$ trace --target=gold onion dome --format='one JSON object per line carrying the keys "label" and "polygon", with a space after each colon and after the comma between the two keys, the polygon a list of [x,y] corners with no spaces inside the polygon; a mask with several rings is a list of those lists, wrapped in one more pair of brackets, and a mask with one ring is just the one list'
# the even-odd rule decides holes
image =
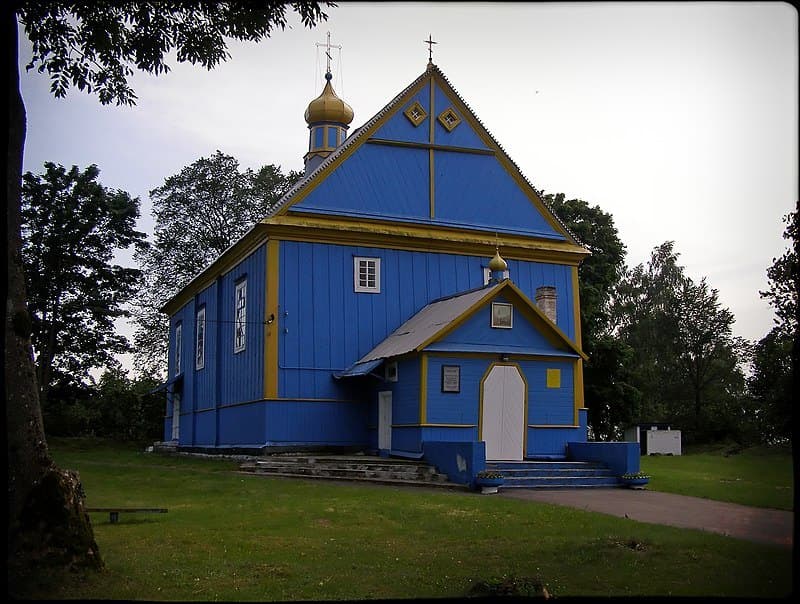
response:
{"label": "gold onion dome", "polygon": [[333,122],[348,125],[353,119],[354,113],[351,107],[336,95],[331,85],[331,80],[332,76],[329,71],[325,76],[327,81],[325,87],[320,96],[310,102],[304,116],[307,123],[310,124],[321,122]]}
{"label": "gold onion dome", "polygon": [[508,269],[508,265],[506,261],[501,257],[497,249],[494,257],[489,261],[488,268],[493,272],[504,271]]}

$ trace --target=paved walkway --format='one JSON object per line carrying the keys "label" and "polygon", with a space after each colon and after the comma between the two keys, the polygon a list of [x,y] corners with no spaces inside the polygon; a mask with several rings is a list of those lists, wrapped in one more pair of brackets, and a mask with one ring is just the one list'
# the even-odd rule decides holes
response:
{"label": "paved walkway", "polygon": [[757,542],[791,547],[793,543],[794,513],[789,511],[767,509],[655,491],[614,488],[608,489],[573,489],[543,490],[501,489],[499,495],[511,498],[543,502],[628,518],[638,521],[713,532],[733,537]]}

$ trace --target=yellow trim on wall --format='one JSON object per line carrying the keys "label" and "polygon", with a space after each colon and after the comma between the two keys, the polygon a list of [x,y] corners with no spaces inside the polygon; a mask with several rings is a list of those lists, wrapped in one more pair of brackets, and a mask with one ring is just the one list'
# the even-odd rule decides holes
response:
{"label": "yellow trim on wall", "polygon": [[[261,222],[268,226],[268,232],[283,239],[337,244],[388,247],[394,249],[423,250],[464,255],[479,255],[491,257],[495,252],[496,241],[493,233],[474,230],[470,231],[453,227],[424,225],[380,219],[360,218],[306,214],[295,214],[290,216],[268,218]],[[504,234],[502,245],[504,258],[577,265],[588,252],[570,242],[539,239],[534,237]]]}
{"label": "yellow trim on wall", "polygon": [[[478,441],[483,441],[482,431],[483,427],[484,391],[484,383],[495,366],[512,366],[516,368],[523,381],[524,387],[524,411],[525,425],[527,426],[528,415],[529,411],[529,391],[527,378],[519,363],[513,362],[495,362],[490,364],[480,380],[479,389]],[[522,457],[525,458],[527,454],[527,429],[523,429],[523,448]]]}
{"label": "yellow trim on wall", "polygon": [[577,424],[573,425],[546,425],[528,424],[528,428],[546,429],[547,428],[572,428],[572,429],[581,427]]}
{"label": "yellow trim on wall", "polygon": [[428,368],[428,358],[426,354],[422,354],[420,357],[420,390],[419,413],[419,423],[424,425],[427,421],[427,390]]}
{"label": "yellow trim on wall", "polygon": [[435,215],[435,188],[434,157],[434,150],[429,148],[429,216],[432,220]]}
{"label": "yellow trim on wall", "polygon": [[[435,214],[435,183],[434,160],[434,150],[429,148],[429,215],[432,220]],[[429,103],[430,115],[434,116],[434,80],[432,74],[429,80]],[[434,121],[432,117],[429,121],[429,144],[434,145],[435,132]]]}
{"label": "yellow trim on wall", "polygon": [[271,237],[267,242],[267,257],[266,261],[267,271],[266,281],[267,285],[266,298],[266,316],[274,315],[275,319],[271,324],[266,325],[264,365],[264,397],[275,399],[278,394],[278,366],[279,344],[279,328],[281,321],[279,313],[279,263],[280,241]]}
{"label": "yellow trim on wall", "polygon": [[574,375],[574,420],[576,424],[579,423],[578,416],[579,414],[579,410],[584,408],[584,394],[583,371],[583,360],[578,358],[575,362]]}
{"label": "yellow trim on wall", "polygon": [[406,424],[392,424],[392,427],[402,428],[421,427],[454,428],[474,428],[477,426],[473,424],[448,424],[426,423],[408,423]]}
{"label": "yellow trim on wall", "polygon": [[582,338],[581,321],[580,306],[578,265],[573,265],[571,269],[571,275],[573,294],[573,319],[575,327],[575,341],[579,347],[582,347]]}

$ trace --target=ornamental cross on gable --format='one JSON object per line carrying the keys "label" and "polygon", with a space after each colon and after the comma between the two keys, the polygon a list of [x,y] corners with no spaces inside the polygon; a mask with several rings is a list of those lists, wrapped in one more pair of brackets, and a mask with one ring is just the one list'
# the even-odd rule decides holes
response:
{"label": "ornamental cross on gable", "polygon": [[342,46],[340,45],[332,45],[330,39],[331,41],[331,35],[329,31],[327,33],[327,39],[326,43],[316,43],[316,47],[325,47],[326,49],[325,53],[327,58],[327,64],[326,73],[331,73],[331,63],[332,57],[329,51],[333,48],[341,50]]}
{"label": "ornamental cross on gable", "polygon": [[429,62],[433,63],[432,62],[432,46],[438,43],[432,40],[432,36],[433,35],[429,34],[429,39],[424,41],[424,43],[428,44],[429,48]]}

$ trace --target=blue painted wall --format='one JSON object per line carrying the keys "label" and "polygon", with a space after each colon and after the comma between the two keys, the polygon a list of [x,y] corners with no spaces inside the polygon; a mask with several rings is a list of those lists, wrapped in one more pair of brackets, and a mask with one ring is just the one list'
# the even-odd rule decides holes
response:
{"label": "blue painted wall", "polygon": [[[279,335],[279,398],[327,398],[346,399],[351,395],[343,390],[343,383],[332,379],[332,373],[347,368],[372,349],[405,321],[431,301],[483,285],[483,269],[490,259],[480,256],[468,256],[285,241],[280,246],[280,270],[278,331]],[[517,261],[511,264],[511,278],[515,283],[516,271],[520,273],[522,291],[531,298],[535,297],[535,287],[554,284],[553,275],[558,275],[559,293],[559,326],[570,338],[574,332],[572,313],[570,267],[557,265],[553,270],[542,264]],[[381,294],[353,292],[353,256],[377,257],[381,259]]]}
{"label": "blue painted wall", "polygon": [[[209,411],[219,406],[261,399],[263,391],[264,341],[265,246],[261,246],[233,269],[220,277],[170,318],[170,333],[168,369],[170,379],[175,375],[175,330],[178,323],[182,324],[182,342],[181,369],[183,374],[181,407],[180,444],[188,446],[215,446],[217,439],[217,414]],[[234,308],[234,285],[243,278],[247,280],[247,330],[245,351],[233,353]],[[203,368],[196,369],[196,321],[197,309],[206,308],[205,364]],[[165,438],[171,438],[172,406],[168,399],[165,423]],[[234,374],[236,379],[224,379]],[[248,431],[243,428],[242,436]]]}
{"label": "blue painted wall", "polygon": [[[430,179],[429,151],[425,148],[395,147],[364,142],[302,200],[291,207],[290,211],[334,214],[425,223],[501,232],[528,234],[559,240],[566,239],[545,218],[532,201],[533,193],[528,186],[515,180],[494,155],[459,152],[437,149],[433,151],[434,177],[434,213],[431,217],[429,193]],[[434,94],[434,106],[430,106],[429,85],[425,84],[420,91],[399,105],[382,126],[375,131],[372,138],[409,143],[430,143],[430,123],[434,123],[433,144],[487,151],[487,146],[456,106],[453,98],[437,85]],[[417,127],[402,113],[417,100],[429,115]],[[462,121],[449,132],[437,119],[449,107]]]}
{"label": "blue painted wall", "polygon": [[[422,87],[420,91],[400,106],[399,110],[374,133],[373,138],[380,139],[413,142],[428,142],[429,136],[429,120],[436,117],[431,115],[429,96],[430,86],[427,84]],[[429,116],[416,127],[403,113],[407,108],[413,105],[416,100]]]}
{"label": "blue painted wall", "polygon": [[[266,247],[262,245],[252,254],[223,276],[221,286],[221,317],[219,345],[217,351],[219,367],[223,376],[236,376],[236,379],[225,379],[221,380],[220,404],[223,405],[259,399],[263,397],[264,359],[266,268]],[[234,353],[235,284],[243,278],[247,279],[246,348],[242,352]]]}
{"label": "blue painted wall", "polygon": [[[563,354],[567,351],[555,347],[532,325],[518,308],[514,308],[512,325],[511,329],[491,328],[491,302],[489,302],[462,325],[440,340],[430,346],[430,350],[477,351],[529,354]],[[508,303],[507,299],[499,295],[494,301]]]}
{"label": "blue painted wall", "polygon": [[287,445],[292,444],[343,445],[365,446],[367,442],[367,414],[366,403],[362,402],[352,403],[312,401],[268,401],[264,403],[265,408],[266,442],[270,444]]}

